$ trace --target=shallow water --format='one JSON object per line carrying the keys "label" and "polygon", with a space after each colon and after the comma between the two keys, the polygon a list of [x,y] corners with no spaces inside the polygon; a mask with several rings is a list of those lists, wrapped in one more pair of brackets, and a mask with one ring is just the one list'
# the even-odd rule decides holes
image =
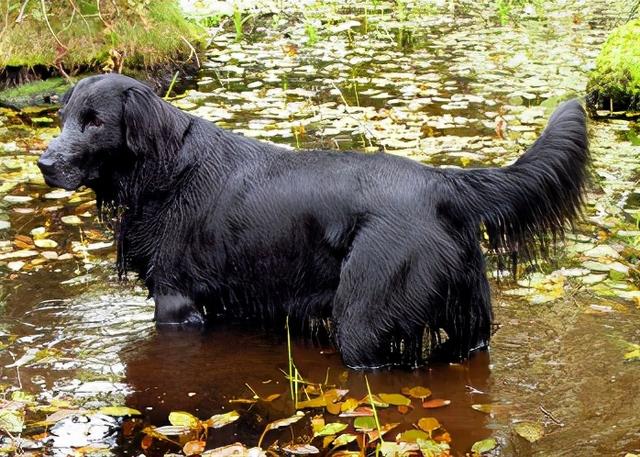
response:
{"label": "shallow water", "polygon": [[[238,45],[231,34],[216,34],[195,89],[175,101],[175,105],[247,135],[294,146],[381,149],[434,165],[479,166],[508,164],[538,135],[557,101],[584,92],[586,77],[601,42],[620,16],[617,3],[594,1],[564,3],[548,10],[544,19],[534,17],[498,28],[469,2],[452,13],[446,6],[399,19],[392,9],[352,6],[348,10],[332,2],[308,11],[309,17],[324,17],[317,45],[305,45],[304,27],[289,17],[255,30],[261,39]],[[6,221],[0,235],[3,311],[0,328],[2,384],[8,399],[18,390],[36,394],[36,405],[50,404],[52,399],[69,401],[65,408],[94,410],[105,405],[125,405],[142,411],[142,418],[115,423],[116,435],[99,437],[79,454],[92,454],[103,444],[119,455],[140,453],[144,425],[166,425],[169,412],[183,409],[201,418],[234,408],[242,411],[239,421],[210,434],[207,449],[238,441],[254,447],[267,423],[293,413],[289,393],[287,345],[280,332],[267,332],[238,321],[206,332],[156,330],[151,320],[154,307],[136,281],[119,282],[114,274],[111,234],[96,220],[92,193],[53,193],[43,185],[34,161],[56,129],[48,124],[52,109],[23,113],[2,111],[0,131],[2,152],[0,220]],[[640,293],[637,286],[640,235],[637,231],[640,148],[628,142],[629,121],[593,121],[591,127],[594,173],[584,220],[549,261],[521,270],[518,284],[508,278],[492,283],[497,329],[489,349],[460,364],[436,364],[412,371],[388,370],[367,373],[373,392],[399,393],[403,387],[427,386],[436,398],[451,400],[450,406],[427,411],[417,404],[404,416],[394,408],[381,410],[381,422],[400,422],[400,431],[426,416],[435,416],[451,435],[452,455],[464,455],[476,441],[495,436],[499,445],[494,456],[619,455],[640,450],[640,398],[637,394],[640,361],[625,357],[640,341]],[[362,373],[345,369],[336,353],[301,342],[294,342],[293,359],[306,380],[349,388],[349,397],[363,398],[367,392]],[[303,420],[293,428],[270,433],[263,443],[301,441],[312,432]],[[545,435],[533,444],[514,434],[514,425],[523,420],[543,425]],[[46,415],[31,405],[27,409],[26,438],[43,430],[29,423]],[[283,394],[277,400],[249,405],[228,402],[252,397],[252,388],[261,396]],[[179,448],[156,440],[144,453],[156,456]],[[60,439],[47,452],[65,454],[68,443]],[[474,410],[472,404],[492,404],[491,414]],[[347,18],[360,21],[348,30],[343,26]],[[43,239],[56,240],[57,246],[38,242]]]}

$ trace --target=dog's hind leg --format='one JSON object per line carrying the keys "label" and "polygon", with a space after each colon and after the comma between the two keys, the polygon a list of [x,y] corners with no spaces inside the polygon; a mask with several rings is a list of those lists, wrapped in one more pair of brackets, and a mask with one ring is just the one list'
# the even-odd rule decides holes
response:
{"label": "dog's hind leg", "polygon": [[411,241],[392,236],[394,231],[387,226],[373,228],[370,224],[355,240],[348,256],[343,263],[338,287],[333,301],[332,318],[335,328],[335,339],[346,365],[356,368],[381,366],[399,362],[395,360],[393,347],[398,338],[410,334],[417,334],[419,330],[406,332],[406,328],[423,327],[423,308],[416,310],[415,305],[407,301],[406,282],[411,266]]}
{"label": "dog's hind leg", "polygon": [[204,324],[205,320],[202,313],[191,299],[179,293],[173,293],[169,294],[161,294],[154,297],[155,303],[155,314],[154,318],[157,325],[189,325],[200,326]]}

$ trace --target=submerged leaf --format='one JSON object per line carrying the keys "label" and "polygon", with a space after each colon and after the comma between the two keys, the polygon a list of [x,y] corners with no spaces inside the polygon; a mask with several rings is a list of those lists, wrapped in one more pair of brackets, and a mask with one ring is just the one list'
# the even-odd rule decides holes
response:
{"label": "submerged leaf", "polygon": [[517,434],[531,443],[535,442],[542,438],[544,434],[544,429],[542,425],[536,422],[525,421],[523,422],[519,422],[512,427]]}

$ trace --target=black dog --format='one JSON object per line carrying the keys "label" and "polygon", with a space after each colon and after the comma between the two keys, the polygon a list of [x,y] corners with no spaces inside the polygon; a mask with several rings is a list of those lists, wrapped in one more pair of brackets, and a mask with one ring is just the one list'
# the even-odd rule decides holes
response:
{"label": "black dog", "polygon": [[86,185],[95,190],[99,208],[116,219],[119,272],[138,271],[155,300],[157,323],[198,323],[216,315],[252,317],[281,327],[288,315],[292,330],[309,331],[310,325],[328,328],[347,365],[357,367],[420,363],[426,346],[446,340],[450,357],[461,358],[489,343],[492,316],[489,287],[478,238],[483,224],[493,250],[504,253],[524,252],[531,255],[547,234],[558,235],[579,213],[588,160],[585,111],[576,100],[559,107],[541,137],[516,163],[504,168],[470,169],[435,169],[391,155],[320,151],[292,151],[230,133],[166,104],[143,84],[118,74],[85,78],[66,96],[60,114],[63,125],[61,136],[52,141],[38,163],[48,185],[70,189]]}

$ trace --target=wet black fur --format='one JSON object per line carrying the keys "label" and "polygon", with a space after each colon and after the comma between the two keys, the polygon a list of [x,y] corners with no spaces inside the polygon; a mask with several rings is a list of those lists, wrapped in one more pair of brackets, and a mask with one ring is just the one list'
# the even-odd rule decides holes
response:
{"label": "wet black fur", "polygon": [[436,169],[392,155],[321,151],[293,151],[231,133],[165,103],[142,84],[118,75],[85,78],[67,97],[63,111],[64,129],[39,162],[50,185],[72,188],[87,185],[95,190],[100,206],[117,215],[118,269],[138,271],[156,302],[156,317],[159,322],[198,322],[203,314],[254,318],[280,329],[289,315],[292,331],[308,329],[310,323],[320,323],[329,330],[347,365],[355,367],[421,363],[426,343],[439,343],[446,332],[448,355],[456,360],[489,343],[492,315],[489,286],[479,242],[480,226],[486,227],[494,251],[534,253],[546,234],[558,235],[578,215],[589,156],[584,111],[577,101],[566,102],[554,113],[541,137],[514,164],[503,168],[471,169]]}

